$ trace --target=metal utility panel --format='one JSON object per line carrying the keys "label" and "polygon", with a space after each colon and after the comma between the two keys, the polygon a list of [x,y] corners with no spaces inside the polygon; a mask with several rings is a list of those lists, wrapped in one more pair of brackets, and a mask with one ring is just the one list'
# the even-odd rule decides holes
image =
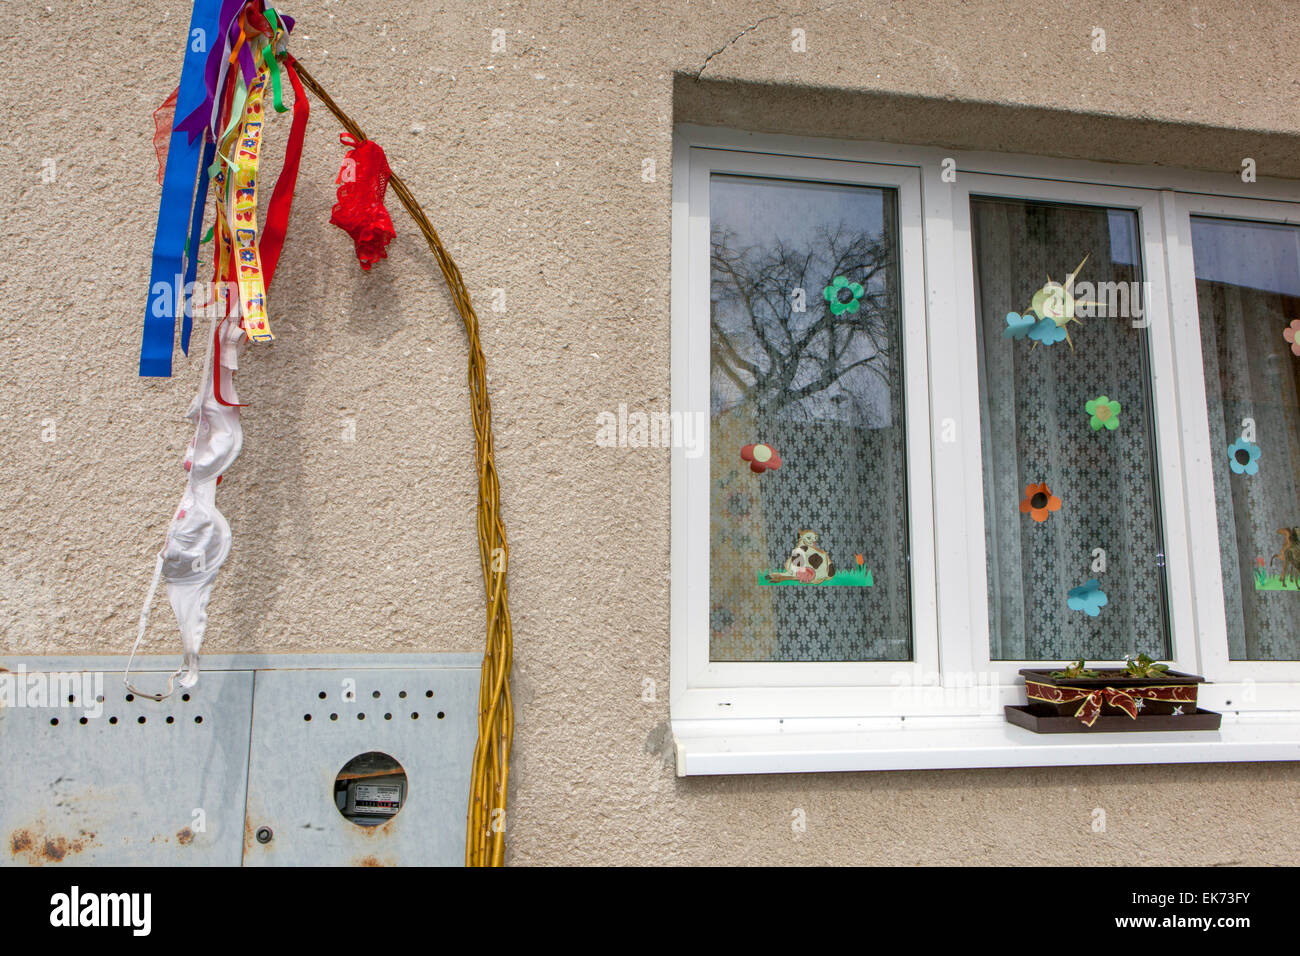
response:
{"label": "metal utility panel", "polygon": [[[258,671],[256,680],[243,861],[247,865],[463,865],[469,777],[477,731],[478,667],[418,670],[364,670]],[[363,826],[345,819],[334,802],[335,776],[352,758],[374,751],[389,755],[402,765],[407,777],[405,800],[396,815],[379,825]]]}
{"label": "metal utility panel", "polygon": [[[0,698],[0,750],[6,767],[0,778],[0,865],[463,865],[469,778],[477,731],[479,659],[469,654],[412,654],[408,655],[241,655],[208,657],[197,687],[160,702],[129,696],[121,683],[121,657],[0,657],[0,680],[31,679],[52,672],[89,672],[98,688],[88,699],[65,705],[66,692],[55,699]],[[406,780],[397,789],[383,777],[361,781],[349,795],[371,814],[385,814],[375,826],[349,821],[336,805],[335,781],[345,764],[373,751],[400,762]],[[163,689],[175,659],[161,657],[144,660],[132,680],[140,687]],[[389,817],[397,793],[401,808]]]}
{"label": "metal utility panel", "polygon": [[[2,860],[9,865],[88,864],[113,865],[240,865],[253,683],[253,672],[205,672],[200,690],[160,702],[129,696],[118,672],[94,671],[102,676],[98,693],[83,700],[0,707],[0,749],[6,766],[0,784],[0,829],[4,842]],[[165,686],[165,672],[132,677],[150,686]],[[81,670],[80,662],[68,659],[59,670]],[[26,680],[40,680],[41,674],[25,674]]]}

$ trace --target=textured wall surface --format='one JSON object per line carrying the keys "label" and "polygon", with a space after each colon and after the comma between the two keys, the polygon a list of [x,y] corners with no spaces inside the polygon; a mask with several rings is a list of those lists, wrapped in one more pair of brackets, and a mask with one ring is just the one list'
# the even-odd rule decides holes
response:
{"label": "textured wall surface", "polygon": [[[456,256],[482,316],[511,561],[518,722],[509,841],[511,863],[1073,862],[1300,863],[1300,764],[921,772],[677,780],[660,755],[667,716],[669,497],[667,451],[597,447],[595,417],[602,410],[668,408],[670,160],[673,119],[764,129],[1225,170],[1256,157],[1260,175],[1300,176],[1300,10],[1292,3],[981,2],[840,3],[666,2],[285,2],[298,21],[291,49],[390,155]],[[183,487],[184,412],[203,362],[199,348],[171,380],[138,380],[135,371],[158,193],[151,113],[176,83],[188,3],[8,3],[0,44],[1,288],[9,305],[0,326],[0,654],[126,652],[161,536]],[[363,275],[344,234],[327,223],[341,157],[335,122],[314,104],[290,234],[269,304],[277,342],[249,350],[240,367],[245,449],[218,494],[236,537],[212,603],[206,652],[480,650],[482,623],[463,333],[431,257],[395,202],[391,257]],[[148,652],[179,650],[166,602],[157,607]],[[268,153],[281,153],[289,117],[268,129]],[[658,681],[659,703],[639,700],[644,677]],[[1108,832],[1091,832],[1092,808],[1107,809]],[[1091,52],[1092,27],[1106,29],[1107,53]],[[792,28],[806,30],[808,53],[791,52]],[[807,833],[791,833],[793,808],[808,812]],[[506,312],[490,310],[493,289],[504,290]],[[656,161],[655,182],[642,181],[644,159]]]}

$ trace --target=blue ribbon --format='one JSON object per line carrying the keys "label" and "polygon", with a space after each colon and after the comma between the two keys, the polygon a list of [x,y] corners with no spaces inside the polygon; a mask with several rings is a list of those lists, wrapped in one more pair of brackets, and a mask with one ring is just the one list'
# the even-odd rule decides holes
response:
{"label": "blue ribbon", "polygon": [[[181,344],[187,353],[191,319],[185,306],[187,288],[196,275],[199,233],[208,190],[207,168],[215,146],[190,137],[186,131],[175,130],[170,139],[156,229],[148,297],[144,320],[139,371],[140,376],[170,377],[177,309],[185,313]],[[195,0],[177,99],[176,116],[183,116],[207,100],[206,70],[210,45],[221,42],[218,20],[223,0]],[[205,49],[194,50],[195,31],[202,31]]]}

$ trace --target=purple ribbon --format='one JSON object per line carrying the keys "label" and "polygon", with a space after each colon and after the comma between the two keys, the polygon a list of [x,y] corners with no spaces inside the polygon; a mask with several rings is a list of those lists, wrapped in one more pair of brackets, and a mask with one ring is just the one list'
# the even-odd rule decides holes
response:
{"label": "purple ribbon", "polygon": [[[212,125],[213,115],[219,89],[223,89],[230,50],[233,44],[232,30],[237,26],[239,15],[248,0],[224,0],[219,14],[217,35],[212,38],[215,42],[209,49],[204,73],[206,96],[194,110],[174,126],[175,131],[188,133],[191,143]],[[248,73],[241,54],[241,68],[247,77]]]}

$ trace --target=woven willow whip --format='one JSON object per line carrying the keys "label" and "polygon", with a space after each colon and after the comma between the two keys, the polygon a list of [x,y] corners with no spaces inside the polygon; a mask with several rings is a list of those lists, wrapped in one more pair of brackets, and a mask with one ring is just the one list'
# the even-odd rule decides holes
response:
{"label": "woven willow whip", "polygon": [[[499,503],[499,484],[494,460],[491,412],[477,318],[460,272],[427,217],[401,178],[393,173],[389,184],[422,233],[440,268],[463,321],[469,344],[468,374],[478,473],[477,526],[486,602],[486,648],[481,673],[477,741],[473,763],[467,821],[466,866],[499,866],[503,864],[505,816],[510,752],[513,734],[513,714],[509,684],[512,655],[512,632],[507,600],[506,576],[508,552]],[[298,61],[293,60],[300,80],[360,143],[368,138]]]}

